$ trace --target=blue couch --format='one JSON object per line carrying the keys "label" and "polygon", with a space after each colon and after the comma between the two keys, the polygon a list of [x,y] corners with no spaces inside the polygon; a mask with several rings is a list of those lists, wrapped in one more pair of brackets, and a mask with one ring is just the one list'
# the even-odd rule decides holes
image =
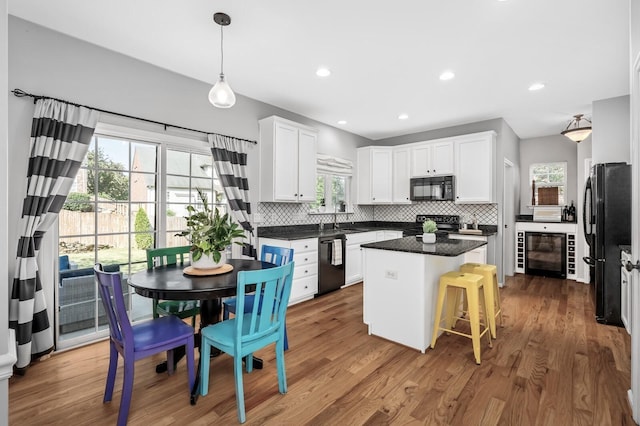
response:
{"label": "blue couch", "polygon": [[[64,260],[60,259],[60,265],[70,267],[59,271],[58,292],[59,315],[58,317],[60,334],[64,334],[94,327],[95,309],[97,287],[96,287],[93,268],[71,269],[67,256],[66,265]],[[108,323],[101,300],[98,303],[99,324],[104,325]],[[120,272],[120,265],[104,265],[105,272]],[[129,292],[128,286],[124,286],[123,292],[128,303]]]}

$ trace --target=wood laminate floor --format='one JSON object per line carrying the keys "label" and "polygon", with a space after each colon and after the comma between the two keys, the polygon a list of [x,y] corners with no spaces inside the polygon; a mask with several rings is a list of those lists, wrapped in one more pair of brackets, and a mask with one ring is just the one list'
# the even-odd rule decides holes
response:
{"label": "wood laminate floor", "polygon": [[[362,320],[362,286],[356,285],[289,308],[288,319],[290,349],[285,355],[289,389],[286,395],[279,395],[273,350],[263,350],[256,354],[265,360],[265,369],[244,375],[247,424],[290,425],[362,425],[385,424],[472,425],[633,425],[626,392],[630,385],[630,337],[623,328],[596,324],[588,286],[574,281],[517,275],[501,291],[505,323],[491,349],[483,341],[481,366],[474,363],[470,339],[453,335],[441,337],[434,350],[428,349],[426,354],[368,335]],[[30,367],[25,376],[13,376],[9,382],[9,420],[11,425],[107,425],[116,423],[123,373],[120,366],[113,403],[102,404],[102,399],[108,362],[108,343],[100,343],[57,354]],[[189,405],[185,363],[181,362],[174,376],[155,373],[154,366],[162,357],[148,358],[137,363],[129,425],[192,425],[237,424],[232,359],[223,355],[212,360],[209,396],[200,398],[196,406]]]}

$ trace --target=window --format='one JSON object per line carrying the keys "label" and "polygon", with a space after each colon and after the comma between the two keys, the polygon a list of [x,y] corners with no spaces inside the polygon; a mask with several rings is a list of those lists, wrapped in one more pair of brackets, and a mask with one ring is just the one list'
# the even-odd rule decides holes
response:
{"label": "window", "polygon": [[344,212],[347,211],[349,204],[348,190],[350,181],[350,177],[327,174],[318,174],[316,184],[316,201],[310,205],[313,212],[324,213]]}
{"label": "window", "polygon": [[[128,275],[146,269],[146,248],[187,245],[185,238],[174,236],[185,227],[186,206],[199,202],[196,189],[202,189],[209,198],[209,202],[226,212],[226,203],[222,187],[212,167],[212,158],[207,144],[196,140],[172,143],[123,137],[96,133],[59,217],[58,228],[59,274],[57,290],[57,348],[65,348],[108,335],[108,326],[93,278],[93,264],[99,262],[109,269],[122,272],[124,284]],[[129,305],[129,315],[133,322],[150,318],[152,305],[151,299],[137,295],[127,287],[125,299]]]}
{"label": "window", "polygon": [[553,163],[537,163],[530,166],[529,180],[533,186],[535,181],[535,189],[533,193],[532,201],[535,201],[534,205],[544,204],[553,205],[562,205],[566,204],[566,178],[567,162],[555,162]]}

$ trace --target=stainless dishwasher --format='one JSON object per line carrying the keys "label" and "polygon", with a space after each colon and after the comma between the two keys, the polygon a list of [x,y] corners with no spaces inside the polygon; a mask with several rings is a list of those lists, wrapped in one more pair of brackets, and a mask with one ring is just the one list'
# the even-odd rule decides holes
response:
{"label": "stainless dishwasher", "polygon": [[344,234],[320,237],[318,238],[319,245],[318,254],[319,258],[318,283],[318,291],[317,296],[339,289],[345,284],[345,264],[346,258],[345,245],[346,237]]}

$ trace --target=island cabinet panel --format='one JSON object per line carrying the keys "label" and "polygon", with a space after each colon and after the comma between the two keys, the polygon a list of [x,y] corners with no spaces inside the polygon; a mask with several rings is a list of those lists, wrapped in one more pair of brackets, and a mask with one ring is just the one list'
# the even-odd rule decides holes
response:
{"label": "island cabinet panel", "polygon": [[424,353],[431,341],[438,288],[439,276],[449,271],[457,270],[464,260],[463,255],[455,256],[441,256],[364,248],[364,276],[363,307],[364,321],[368,326],[369,333],[418,350]]}

